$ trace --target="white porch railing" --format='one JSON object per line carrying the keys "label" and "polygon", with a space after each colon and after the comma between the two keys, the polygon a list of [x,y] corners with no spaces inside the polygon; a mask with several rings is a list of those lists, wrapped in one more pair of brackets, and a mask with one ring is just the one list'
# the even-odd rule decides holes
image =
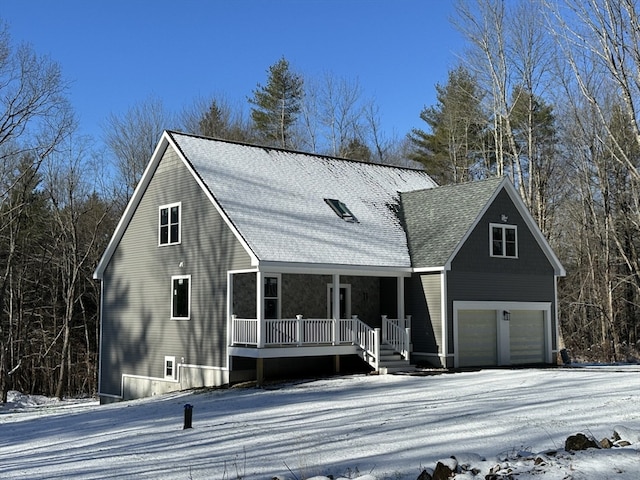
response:
{"label": "white porch railing", "polygon": [[403,358],[408,359],[410,351],[410,340],[411,336],[410,331],[410,326],[411,316],[409,315],[404,319],[389,319],[386,315],[382,315],[382,333],[384,341],[393,347],[395,351],[401,354]]}
{"label": "white porch railing", "polygon": [[264,341],[259,343],[258,332],[258,320],[239,318],[232,316],[232,345],[238,345],[257,346],[262,345],[266,347],[280,346],[327,345],[354,345],[359,347],[361,357],[377,371],[380,359],[380,344],[382,340],[388,343],[405,358],[409,358],[410,344],[410,316],[401,321],[382,316],[382,329],[370,327],[355,316],[350,319],[309,319],[298,316],[294,319],[265,319],[261,330]]}

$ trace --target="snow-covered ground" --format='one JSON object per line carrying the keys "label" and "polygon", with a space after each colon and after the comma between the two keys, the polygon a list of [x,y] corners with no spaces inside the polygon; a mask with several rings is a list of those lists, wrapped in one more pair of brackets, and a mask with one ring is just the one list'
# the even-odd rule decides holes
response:
{"label": "snow-covered ground", "polygon": [[[454,456],[470,470],[455,478],[483,478],[496,470],[500,479],[510,470],[516,479],[640,479],[640,366],[616,367],[496,370],[436,375],[351,376],[275,385],[263,389],[245,388],[176,394],[102,406],[93,401],[62,401],[11,394],[9,403],[0,407],[0,479],[77,479],[136,478],[169,479],[270,479],[274,477],[302,480],[318,476],[415,480],[424,469],[434,469],[437,461]],[[563,451],[565,438],[580,431],[599,440],[612,437],[615,426],[624,426],[632,445],[605,450],[589,450],[573,454]],[[193,428],[183,430],[184,404],[193,405]]]}

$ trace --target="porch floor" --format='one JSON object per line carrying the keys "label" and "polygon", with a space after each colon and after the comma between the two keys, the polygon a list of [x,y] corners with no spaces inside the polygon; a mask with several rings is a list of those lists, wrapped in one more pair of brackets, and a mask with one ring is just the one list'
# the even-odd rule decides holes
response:
{"label": "porch floor", "polygon": [[238,346],[236,345],[228,347],[228,355],[251,358],[281,358],[306,357],[336,355],[347,355],[358,354],[360,350],[358,345],[346,344],[344,345],[313,345],[291,346],[271,346],[260,348],[253,346]]}

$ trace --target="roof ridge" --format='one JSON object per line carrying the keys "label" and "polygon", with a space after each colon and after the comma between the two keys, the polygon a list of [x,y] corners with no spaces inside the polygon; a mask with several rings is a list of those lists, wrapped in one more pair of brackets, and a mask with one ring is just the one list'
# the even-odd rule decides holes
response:
{"label": "roof ridge", "polygon": [[335,156],[324,154],[299,150],[276,147],[247,142],[238,141],[190,133],[182,132],[175,130],[165,130],[167,134],[173,138],[176,135],[204,140],[213,141],[234,145],[262,149],[266,151],[271,151],[309,156],[324,159],[357,164],[374,166],[394,169],[408,171],[414,171],[423,172],[428,175],[428,173],[423,169],[373,162],[368,162],[361,160]]}

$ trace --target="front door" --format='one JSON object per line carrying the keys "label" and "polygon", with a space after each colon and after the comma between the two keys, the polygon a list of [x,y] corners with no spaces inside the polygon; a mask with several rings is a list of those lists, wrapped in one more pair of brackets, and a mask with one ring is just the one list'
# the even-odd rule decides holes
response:
{"label": "front door", "polygon": [[[340,319],[346,319],[351,318],[351,285],[340,285]],[[328,287],[327,304],[328,305],[327,310],[328,314],[327,318],[333,318],[333,288],[330,284]]]}

